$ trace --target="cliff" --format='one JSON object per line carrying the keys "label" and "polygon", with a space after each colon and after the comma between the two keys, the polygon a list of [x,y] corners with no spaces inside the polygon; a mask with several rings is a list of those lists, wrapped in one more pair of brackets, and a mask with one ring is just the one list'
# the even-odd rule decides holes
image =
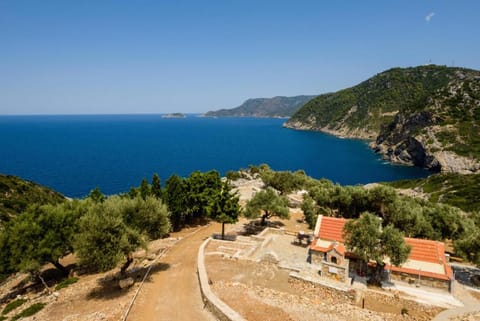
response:
{"label": "cliff", "polygon": [[480,171],[480,71],[442,66],[429,65],[411,68],[394,68],[381,73],[353,87],[336,92],[318,96],[309,102],[290,118],[284,125],[289,128],[307,130],[317,130],[344,137],[368,139],[372,141],[370,145],[374,150],[393,162],[413,165],[427,168],[436,171],[466,173],[475,173]]}

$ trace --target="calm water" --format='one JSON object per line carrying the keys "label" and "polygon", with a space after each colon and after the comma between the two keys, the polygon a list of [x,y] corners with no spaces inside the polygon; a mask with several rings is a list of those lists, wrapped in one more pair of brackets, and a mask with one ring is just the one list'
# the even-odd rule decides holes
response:
{"label": "calm water", "polygon": [[132,186],[138,186],[143,177],[150,179],[156,171],[164,182],[172,173],[187,177],[192,171],[216,169],[223,175],[226,171],[266,163],[276,170],[291,170],[304,169],[308,175],[317,178],[324,177],[342,184],[354,184],[428,176],[428,172],[417,168],[389,165],[372,152],[364,141],[340,139],[320,133],[289,130],[281,127],[282,119],[224,118],[219,119],[190,117],[183,119],[164,119],[157,115],[91,115],[83,116],[0,116],[0,173],[20,176],[53,188],[71,197],[82,197],[98,185],[106,195],[126,191]]}

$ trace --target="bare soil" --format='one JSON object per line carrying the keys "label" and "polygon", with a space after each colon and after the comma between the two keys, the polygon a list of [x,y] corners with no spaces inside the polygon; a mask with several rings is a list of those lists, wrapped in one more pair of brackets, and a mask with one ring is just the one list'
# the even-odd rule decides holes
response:
{"label": "bare soil", "polygon": [[[319,314],[326,317],[321,320],[430,320],[443,309],[430,307],[394,296],[387,293],[382,294],[366,290],[365,295],[365,309],[360,308],[361,303],[355,303],[348,295],[320,286],[290,278],[287,271],[278,268],[275,264],[259,263],[241,260],[235,260],[213,255],[206,258],[207,267],[212,288],[217,295],[235,310],[248,320],[318,320]],[[408,315],[401,315],[402,307],[408,311]]]}
{"label": "bare soil", "polygon": [[470,295],[471,295],[475,298],[480,301],[480,292],[476,291],[469,291]]}
{"label": "bare soil", "polygon": [[167,268],[163,273],[158,273],[152,274],[151,280],[144,285],[129,315],[128,320],[140,320],[144,321],[155,320],[215,320],[212,316],[205,308],[202,300],[196,271],[197,267],[197,258],[198,250],[202,242],[213,233],[220,231],[222,225],[215,223],[203,228],[184,238],[168,251],[161,261]]}
{"label": "bare soil", "polygon": [[[44,309],[33,316],[21,320],[33,320],[92,321],[96,320],[113,321],[118,321],[123,319],[133,298],[139,287],[147,270],[151,265],[151,272],[142,287],[127,320],[214,320],[211,316],[203,307],[196,274],[196,261],[198,248],[205,238],[220,230],[220,224],[212,224],[208,226],[183,229],[180,233],[172,233],[170,238],[157,240],[150,243],[148,252],[140,251],[135,254],[135,262],[127,272],[136,282],[133,286],[123,290],[119,288],[119,268],[103,273],[84,273],[80,275],[78,282],[54,293],[55,279],[49,280],[51,295],[41,286],[30,286],[27,275],[18,274],[3,282],[0,288],[0,298],[4,297],[14,289],[19,287],[28,288],[27,293],[22,293],[21,297],[28,300],[24,305],[9,313],[8,318],[13,316],[32,304],[38,302],[43,302],[47,303]],[[74,265],[76,261],[74,256],[69,256],[62,260],[63,264]],[[168,251],[155,262],[156,254]],[[51,266],[45,266],[46,272],[54,271]],[[5,307],[6,303],[0,306],[0,312]]]}
{"label": "bare soil", "polygon": [[[126,320],[215,320],[205,308],[201,298],[196,271],[198,248],[209,235],[221,232],[221,225],[214,223],[207,226],[191,228],[172,234],[170,238],[151,242],[148,252],[140,251],[135,254],[135,262],[127,272],[136,281],[132,287],[121,290],[118,285],[118,268],[108,272],[95,274],[80,271],[78,282],[49,295],[42,287],[29,286],[25,275],[17,274],[1,284],[0,299],[6,297],[14,288],[28,288],[27,292],[20,295],[29,301],[8,314],[9,318],[35,302],[46,302],[46,307],[34,316],[22,320],[105,321],[123,320],[147,270],[151,267],[151,272],[138,293]],[[429,320],[442,309],[422,305],[390,294],[367,290],[365,294],[365,309],[346,294],[289,277],[289,272],[279,268],[276,264],[229,259],[216,255],[208,255],[205,261],[213,292],[248,320],[306,320]],[[311,233],[304,221],[301,209],[290,210],[291,217],[287,220],[271,220],[270,225],[294,233],[301,231]],[[230,234],[245,234],[245,226],[260,231],[264,228],[242,218],[238,224],[226,227]],[[63,260],[63,264],[74,265],[76,261],[72,255]],[[54,277],[49,285],[52,292],[56,281]],[[402,307],[409,313],[401,315]],[[46,270],[52,270],[52,266],[45,266]],[[0,312],[7,303],[0,305]]]}
{"label": "bare soil", "polygon": [[[349,320],[430,320],[443,309],[436,307],[423,305],[414,301],[408,300],[381,289],[364,290],[363,295],[364,301],[360,300],[355,302],[351,295],[290,277],[290,271],[279,268],[276,264],[271,263],[229,258],[233,253],[225,253],[228,255],[207,255],[205,260],[209,278],[213,291],[226,303],[248,320]],[[287,220],[281,220],[275,219],[270,222],[272,226],[283,228],[289,232],[295,233],[301,230],[307,233],[311,232],[303,221],[303,213],[299,210],[291,210],[291,217]],[[223,252],[230,247],[239,249],[239,246],[211,243],[205,252],[218,252],[219,246],[223,248]],[[284,244],[277,239],[283,252],[290,251],[298,252],[298,246],[290,248],[288,242]],[[248,222],[241,222],[230,228],[239,234]],[[296,257],[295,255],[279,254],[280,249],[275,249],[279,257]]]}

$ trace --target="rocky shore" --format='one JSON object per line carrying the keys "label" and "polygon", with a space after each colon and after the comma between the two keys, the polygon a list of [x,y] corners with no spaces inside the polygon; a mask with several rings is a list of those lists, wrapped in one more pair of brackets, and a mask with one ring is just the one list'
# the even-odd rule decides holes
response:
{"label": "rocky shore", "polygon": [[[373,149],[376,153],[381,154],[384,159],[393,163],[420,167],[428,169],[434,172],[451,172],[463,174],[470,174],[480,172],[480,162],[474,158],[461,156],[453,152],[444,150],[440,150],[440,144],[433,139],[434,135],[425,135],[409,136],[408,132],[394,136],[394,139],[385,137],[383,133],[377,133],[359,128],[350,129],[345,126],[333,129],[328,127],[319,127],[315,126],[315,120],[313,119],[306,123],[297,121],[284,123],[283,127],[296,130],[302,130],[317,131],[336,136],[341,138],[370,140],[369,147]],[[431,140],[435,144],[428,144]]]}
{"label": "rocky shore", "polygon": [[318,127],[312,124],[315,122],[305,123],[297,121],[293,122],[287,122],[282,125],[282,127],[296,130],[300,130],[317,131],[339,137],[339,138],[360,139],[371,140],[376,137],[376,133],[362,129],[358,128],[354,129],[350,129],[345,126],[336,128],[324,127]]}

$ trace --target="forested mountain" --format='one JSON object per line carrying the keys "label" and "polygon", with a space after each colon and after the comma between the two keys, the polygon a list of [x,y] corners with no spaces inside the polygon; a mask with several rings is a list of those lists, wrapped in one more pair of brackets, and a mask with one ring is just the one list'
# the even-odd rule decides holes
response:
{"label": "forested mountain", "polygon": [[372,139],[371,147],[391,161],[424,167],[437,171],[472,173],[480,171],[480,71],[462,68],[430,65],[410,68],[394,68],[381,73],[353,87],[327,94],[321,95],[310,101],[291,117],[284,125],[289,128],[322,131],[344,137]]}
{"label": "forested mountain", "polygon": [[310,100],[317,96],[310,96],[303,95],[299,96],[289,97],[279,96],[271,98],[260,98],[248,99],[241,105],[235,108],[229,109],[223,109],[216,111],[210,111],[205,114],[205,116],[212,117],[226,117],[231,116],[242,117],[246,116],[255,117],[289,117],[294,114],[297,110]]}
{"label": "forested mountain", "polygon": [[14,176],[0,174],[0,224],[1,226],[3,221],[9,220],[11,216],[23,212],[30,204],[56,204],[66,200],[64,196],[57,192],[45,187],[30,181],[24,180],[18,177]]}

